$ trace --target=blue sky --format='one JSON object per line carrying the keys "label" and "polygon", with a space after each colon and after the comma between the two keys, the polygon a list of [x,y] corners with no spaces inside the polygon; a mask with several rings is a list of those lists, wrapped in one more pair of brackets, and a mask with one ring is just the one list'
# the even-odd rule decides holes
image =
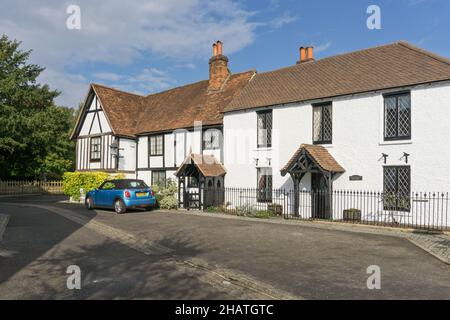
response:
{"label": "blue sky", "polygon": [[[403,40],[450,58],[450,0],[381,0],[377,1],[353,0],[338,1],[326,0],[307,1],[297,0],[256,0],[248,1],[226,0],[160,0],[59,1],[45,0],[34,1],[16,0],[2,0],[2,9],[0,13],[0,32],[23,41],[23,49],[33,49],[32,61],[47,68],[40,80],[63,92],[56,102],[74,107],[84,98],[89,83],[96,82],[138,93],[147,94],[208,78],[208,61],[213,41],[221,39],[224,43],[224,52],[230,59],[229,67],[233,73],[256,68],[260,72],[295,64],[298,59],[298,46],[314,45],[317,59],[319,58],[396,41]],[[366,25],[368,5],[378,5],[381,9],[382,30],[369,30]],[[66,29],[67,8],[72,3],[81,8],[81,30]]]}

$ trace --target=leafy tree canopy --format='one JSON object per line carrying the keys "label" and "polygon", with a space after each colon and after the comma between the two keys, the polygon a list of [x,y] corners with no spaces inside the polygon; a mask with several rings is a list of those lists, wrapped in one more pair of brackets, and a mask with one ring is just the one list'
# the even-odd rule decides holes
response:
{"label": "leafy tree canopy", "polygon": [[23,51],[19,49],[21,43],[15,40],[9,40],[7,36],[0,36],[0,179],[37,179],[41,178],[58,179],[64,172],[73,168],[74,160],[74,144],[69,139],[70,131],[74,123],[73,109],[54,105],[54,99],[59,95],[58,91],[50,90],[49,86],[37,83],[37,78],[45,69],[37,65],[27,63],[32,51]]}

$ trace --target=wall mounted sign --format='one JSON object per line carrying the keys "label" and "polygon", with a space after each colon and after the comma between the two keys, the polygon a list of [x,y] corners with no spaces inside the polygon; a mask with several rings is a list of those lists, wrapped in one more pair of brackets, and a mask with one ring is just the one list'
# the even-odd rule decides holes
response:
{"label": "wall mounted sign", "polygon": [[363,179],[363,177],[359,175],[352,175],[354,176],[350,176],[349,179],[351,181],[362,181]]}

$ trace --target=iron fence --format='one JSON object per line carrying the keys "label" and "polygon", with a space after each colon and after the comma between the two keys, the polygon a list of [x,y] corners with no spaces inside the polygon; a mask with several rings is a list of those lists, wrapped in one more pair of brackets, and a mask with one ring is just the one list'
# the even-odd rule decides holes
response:
{"label": "iron fence", "polygon": [[204,200],[203,205],[204,210],[216,210],[241,215],[251,215],[263,211],[289,219],[308,220],[317,220],[408,228],[436,231],[450,230],[449,198],[449,194],[441,192],[414,192],[410,194],[398,193],[399,194],[370,191],[337,190],[332,192],[320,191],[304,191],[296,192],[292,190],[276,189],[270,191],[247,188],[232,188],[210,189],[206,188],[203,193]]}
{"label": "iron fence", "polygon": [[38,194],[63,194],[63,186],[62,181],[26,181],[22,180],[20,181],[0,181],[0,195],[15,195]]}

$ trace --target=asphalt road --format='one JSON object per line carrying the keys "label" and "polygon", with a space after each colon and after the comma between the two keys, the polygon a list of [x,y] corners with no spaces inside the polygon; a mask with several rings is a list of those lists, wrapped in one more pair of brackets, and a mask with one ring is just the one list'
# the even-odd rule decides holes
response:
{"label": "asphalt road", "polygon": [[[258,299],[279,298],[302,299],[450,299],[450,268],[404,239],[379,235],[353,233],[291,225],[269,224],[255,220],[247,221],[195,216],[184,213],[150,212],[136,211],[121,215],[102,210],[88,211],[78,205],[58,203],[59,197],[19,198],[17,199],[0,199],[0,214],[10,215],[10,219],[0,244],[0,299],[7,299],[206,299]],[[82,290],[68,290],[66,286],[68,265],[78,265],[82,273]],[[367,289],[367,268],[372,265],[379,266],[381,271],[381,290]]]}

